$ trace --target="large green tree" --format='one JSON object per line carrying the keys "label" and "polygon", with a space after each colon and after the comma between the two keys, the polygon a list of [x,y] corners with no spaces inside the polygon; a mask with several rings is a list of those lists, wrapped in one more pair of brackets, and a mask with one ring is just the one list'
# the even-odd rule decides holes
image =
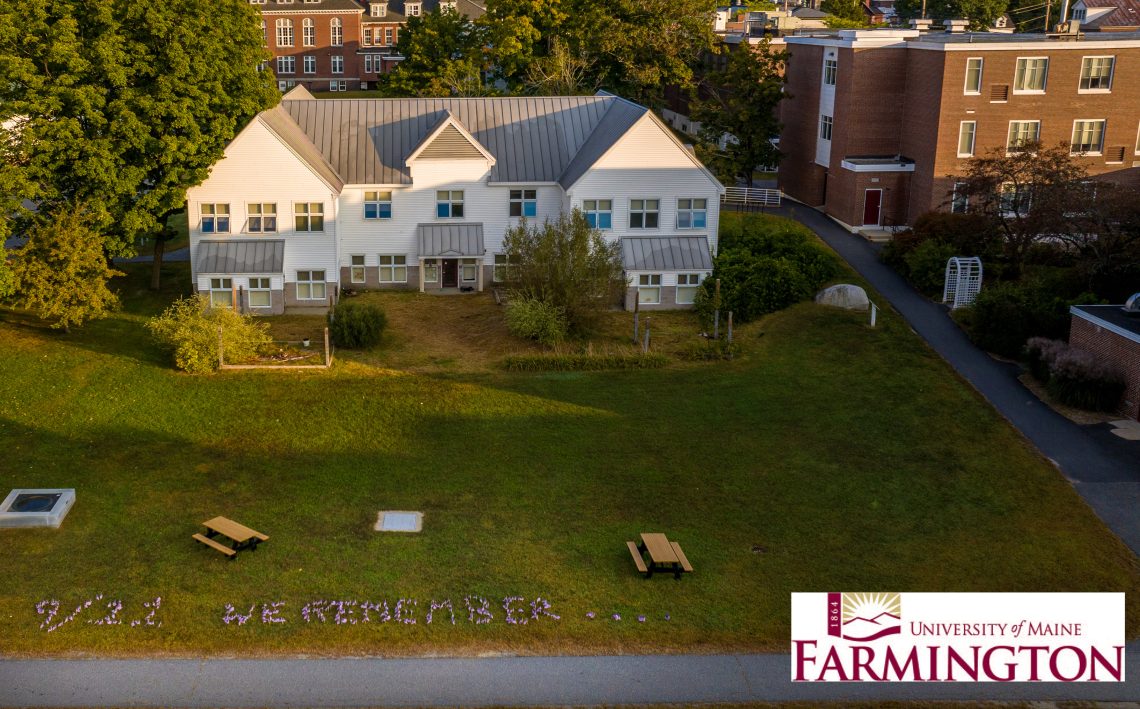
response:
{"label": "large green tree", "polygon": [[744,45],[731,51],[723,69],[710,71],[703,77],[700,95],[707,97],[694,103],[691,118],[701,123],[700,138],[710,165],[724,181],[731,183],[740,178],[748,184],[757,165],[775,165],[780,155],[770,140],[778,135],[780,127],[776,111],[778,103],[784,96],[782,90],[784,79],[781,69],[787,56],[785,52],[774,50],[766,38],[754,48]]}
{"label": "large green tree", "polygon": [[983,30],[989,28],[999,16],[1005,13],[1009,5],[1009,0],[896,0],[896,12],[900,18],[907,19],[923,17],[924,1],[926,10],[925,17],[936,20],[957,19],[968,19],[970,30]]}
{"label": "large green tree", "polygon": [[437,8],[418,17],[410,17],[397,42],[397,51],[404,58],[392,72],[381,77],[381,89],[386,95],[435,97],[488,95],[494,90],[485,83],[485,30],[454,10]]}
{"label": "large green tree", "polygon": [[862,4],[860,0],[823,0],[820,9],[832,16],[851,23],[856,23],[860,26],[866,23],[866,16],[862,8]]}
{"label": "large green tree", "polygon": [[[23,0],[0,4],[0,117],[10,128],[5,135],[5,159],[0,167],[0,183],[7,201],[0,214],[15,214],[15,228],[27,228],[41,213],[52,214],[67,204],[84,203],[90,230],[101,238],[106,255],[130,255],[141,235],[155,237],[156,280],[164,244],[175,232],[166,225],[170,216],[184,207],[186,189],[203,181],[229,141],[256,114],[278,100],[271,73],[262,69],[269,56],[264,48],[259,12],[245,0],[180,0],[176,3],[156,3],[149,0]],[[20,207],[20,200],[31,200],[38,212]]]}

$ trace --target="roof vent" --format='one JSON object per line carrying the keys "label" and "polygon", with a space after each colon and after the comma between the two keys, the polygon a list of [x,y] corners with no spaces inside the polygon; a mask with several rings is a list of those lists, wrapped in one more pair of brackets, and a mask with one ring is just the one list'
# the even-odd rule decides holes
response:
{"label": "roof vent", "polygon": [[1127,313],[1135,315],[1140,315],[1140,291],[1130,296],[1126,301],[1122,309]]}
{"label": "roof vent", "polygon": [[969,20],[959,19],[948,19],[943,22],[946,33],[960,33],[965,32],[969,24]]}

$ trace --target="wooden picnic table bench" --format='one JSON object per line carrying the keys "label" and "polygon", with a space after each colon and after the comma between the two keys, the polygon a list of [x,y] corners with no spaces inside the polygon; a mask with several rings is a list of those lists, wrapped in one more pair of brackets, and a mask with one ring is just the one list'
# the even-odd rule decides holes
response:
{"label": "wooden picnic table bench", "polygon": [[[658,533],[642,533],[640,545],[627,540],[627,546],[634,559],[638,571],[645,574],[646,578],[651,578],[655,570],[673,571],[675,579],[680,579],[682,573],[692,572],[693,568],[687,559],[678,543],[669,541],[665,534]],[[648,552],[649,562],[647,565],[644,556]]]}
{"label": "wooden picnic table bench", "polygon": [[[269,537],[264,534],[224,517],[218,516],[202,523],[206,530],[205,535],[196,533],[191,537],[197,541],[224,554],[231,559],[235,558],[238,551],[249,549],[255,551],[260,542],[268,541]],[[231,546],[227,547],[216,539],[219,535],[223,536],[231,540]]]}

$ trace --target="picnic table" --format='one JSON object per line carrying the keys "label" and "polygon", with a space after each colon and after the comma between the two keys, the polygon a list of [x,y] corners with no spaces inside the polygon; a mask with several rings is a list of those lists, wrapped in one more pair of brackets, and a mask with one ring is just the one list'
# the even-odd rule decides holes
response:
{"label": "picnic table", "polygon": [[[197,541],[224,554],[231,559],[236,557],[237,552],[246,549],[255,551],[259,543],[268,540],[268,536],[224,517],[218,516],[202,523],[206,530],[205,534],[195,533],[192,537]],[[231,546],[227,547],[216,539],[219,535],[229,539]]]}
{"label": "picnic table", "polygon": [[[680,579],[682,573],[692,572],[693,568],[687,559],[678,543],[669,541],[665,534],[659,533],[640,533],[641,543],[637,544],[631,541],[627,541],[627,545],[639,571],[645,574],[646,578],[651,578],[655,571],[673,572],[675,579]],[[649,561],[647,565],[644,555],[648,552]]]}

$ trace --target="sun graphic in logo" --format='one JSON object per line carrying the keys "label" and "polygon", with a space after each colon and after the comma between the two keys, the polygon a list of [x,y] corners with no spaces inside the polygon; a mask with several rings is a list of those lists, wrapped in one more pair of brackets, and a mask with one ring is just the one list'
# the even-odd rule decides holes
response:
{"label": "sun graphic in logo", "polygon": [[898,634],[901,629],[901,593],[844,593],[842,599],[842,637],[850,640],[863,641],[873,640],[888,635]]}

